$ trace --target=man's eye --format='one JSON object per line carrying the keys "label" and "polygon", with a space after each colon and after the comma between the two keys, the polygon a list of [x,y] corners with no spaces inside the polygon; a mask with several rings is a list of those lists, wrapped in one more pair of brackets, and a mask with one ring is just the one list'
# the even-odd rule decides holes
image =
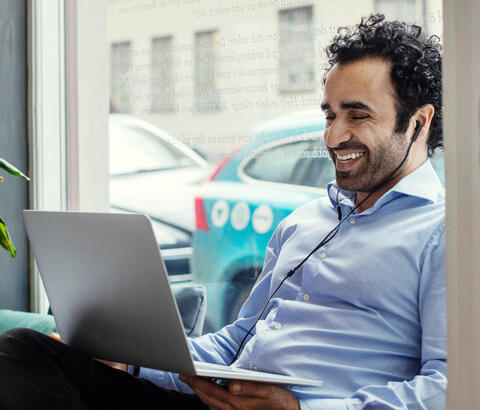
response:
{"label": "man's eye", "polygon": [[356,120],[360,120],[368,118],[368,114],[367,116],[352,116],[352,119]]}
{"label": "man's eye", "polygon": [[326,118],[325,116],[326,120],[332,120],[336,117],[332,116],[326,116]]}

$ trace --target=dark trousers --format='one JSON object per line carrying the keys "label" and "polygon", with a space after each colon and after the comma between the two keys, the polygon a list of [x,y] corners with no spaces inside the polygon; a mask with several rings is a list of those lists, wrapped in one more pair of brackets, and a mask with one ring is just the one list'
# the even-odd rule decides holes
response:
{"label": "dark trousers", "polygon": [[127,373],[110,367],[88,357],[77,350],[40,333],[27,329],[15,329],[0,334],[0,410],[10,410],[19,409],[23,410],[92,409],[208,409],[196,396],[163,389],[144,379],[135,377]]}

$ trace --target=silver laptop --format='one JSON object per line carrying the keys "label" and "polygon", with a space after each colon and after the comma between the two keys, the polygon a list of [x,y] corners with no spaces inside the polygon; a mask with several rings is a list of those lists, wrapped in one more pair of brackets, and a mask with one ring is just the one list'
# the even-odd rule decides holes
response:
{"label": "silver laptop", "polygon": [[321,381],[254,371],[193,361],[181,320],[154,234],[150,220],[144,215],[130,214],[24,211],[23,216],[27,232],[62,340],[93,357],[179,373],[209,377],[226,380],[235,379],[268,382],[280,384],[321,386]]}

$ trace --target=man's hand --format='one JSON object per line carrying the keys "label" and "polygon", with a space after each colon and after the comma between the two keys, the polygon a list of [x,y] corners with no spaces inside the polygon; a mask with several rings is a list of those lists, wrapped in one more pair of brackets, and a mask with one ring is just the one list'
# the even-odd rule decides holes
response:
{"label": "man's hand", "polygon": [[231,382],[228,389],[213,383],[203,378],[181,375],[179,379],[188,384],[201,400],[213,410],[248,410],[261,409],[284,410],[299,410],[299,405],[298,401],[290,391],[273,384],[238,381]]}
{"label": "man's hand", "polygon": [[[115,362],[99,359],[93,358],[93,359],[103,363],[106,365],[116,369],[124,371],[128,371],[128,365],[126,364]],[[59,334],[53,332],[49,334],[50,338],[51,338],[63,343]]]}

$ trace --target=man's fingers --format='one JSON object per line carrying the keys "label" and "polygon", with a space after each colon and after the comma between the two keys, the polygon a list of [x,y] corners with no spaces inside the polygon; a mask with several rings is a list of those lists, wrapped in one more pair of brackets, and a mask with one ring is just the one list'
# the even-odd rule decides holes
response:
{"label": "man's fingers", "polygon": [[213,395],[217,397],[221,397],[225,399],[229,395],[226,389],[207,380],[203,378],[194,376],[190,376],[180,375],[180,380],[187,384],[193,389],[197,389],[206,394]]}
{"label": "man's fingers", "polygon": [[213,410],[259,409],[258,410],[270,409],[299,410],[299,402],[291,392],[279,386],[272,384],[241,381],[236,380],[231,382],[228,390],[200,377],[185,376],[181,375],[180,379],[191,387],[201,400]]}
{"label": "man's fingers", "polygon": [[[274,391],[278,386],[266,383],[259,383],[239,381],[232,381],[229,386],[229,392],[233,394],[238,395],[265,398],[271,397]],[[224,400],[229,399],[229,394],[224,388],[214,384],[209,381],[199,377],[192,377],[183,375],[179,378],[193,388],[195,387],[210,394],[220,394]]]}
{"label": "man's fingers", "polygon": [[182,375],[179,379],[184,382],[190,386],[193,390],[197,391],[197,390],[209,396],[211,396],[221,400],[222,401],[227,401],[230,395],[228,391],[223,387],[215,384],[203,378],[199,377],[195,377]]}
{"label": "man's fingers", "polygon": [[51,333],[50,333],[49,337],[60,342],[62,342],[61,338],[59,334],[60,333],[53,332]]}
{"label": "man's fingers", "polygon": [[208,405],[211,410],[233,410],[233,407],[228,403],[226,403],[212,396],[207,395],[200,391],[194,389],[194,391],[200,399],[204,404]]}
{"label": "man's fingers", "polygon": [[201,400],[212,409],[228,410],[241,409],[284,409],[299,410],[299,405],[298,401],[290,391],[273,384],[241,381],[232,381],[229,386],[228,390],[209,381],[200,377],[185,376],[181,375],[180,379],[191,387]]}
{"label": "man's fingers", "polygon": [[238,404],[237,408],[262,409],[272,408],[279,409],[299,410],[299,405],[298,401],[292,393],[288,390],[275,384],[238,381],[230,383],[229,389],[233,398],[231,403]]}
{"label": "man's fingers", "polygon": [[196,377],[181,375],[180,380],[189,385],[192,389],[202,401],[204,403],[213,409],[230,410],[234,408],[229,404],[229,400],[231,397],[229,393],[226,389],[200,377]]}
{"label": "man's fingers", "polygon": [[255,397],[263,398],[267,398],[271,397],[275,390],[278,386],[272,384],[264,383],[256,383],[235,381],[229,384],[229,390],[232,394],[237,395]]}

